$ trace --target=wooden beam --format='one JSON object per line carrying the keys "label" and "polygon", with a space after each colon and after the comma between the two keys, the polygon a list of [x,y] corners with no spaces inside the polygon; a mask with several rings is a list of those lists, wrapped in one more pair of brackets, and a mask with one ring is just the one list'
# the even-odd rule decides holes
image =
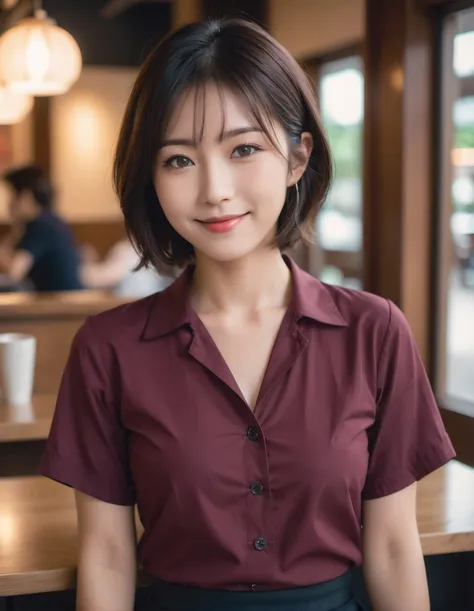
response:
{"label": "wooden beam", "polygon": [[42,168],[46,175],[50,177],[51,169],[51,107],[50,98],[46,97],[39,97],[35,99],[32,116],[33,144],[33,160],[35,164]]}
{"label": "wooden beam", "polygon": [[172,28],[176,29],[189,23],[201,20],[203,17],[202,0],[173,0],[172,7]]}
{"label": "wooden beam", "polygon": [[431,269],[433,236],[434,196],[433,138],[435,87],[434,71],[435,45],[435,20],[432,12],[415,5],[414,0],[400,0],[394,12],[392,0],[367,0],[365,145],[364,168],[364,243],[365,272],[364,287],[368,290],[391,299],[403,310],[409,322],[425,365],[430,366],[430,329],[433,322],[433,307],[431,301]]}

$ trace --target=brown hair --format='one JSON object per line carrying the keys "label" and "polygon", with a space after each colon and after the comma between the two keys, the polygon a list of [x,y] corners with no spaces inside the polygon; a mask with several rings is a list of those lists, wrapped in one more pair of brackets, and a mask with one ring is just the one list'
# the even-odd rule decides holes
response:
{"label": "brown hair", "polygon": [[125,112],[116,152],[114,167],[114,180],[127,230],[141,257],[140,267],[149,264],[159,268],[163,265],[183,266],[193,259],[194,247],[178,234],[168,221],[159,203],[152,179],[156,156],[164,137],[169,117],[180,96],[192,87],[200,87],[211,82],[230,89],[244,97],[264,133],[274,142],[269,126],[275,119],[282,125],[292,145],[292,155],[297,156],[301,132],[311,132],[313,139],[313,149],[306,171],[298,183],[299,199],[295,187],[288,188],[284,205],[277,224],[277,245],[282,250],[289,248],[301,238],[312,234],[316,215],[325,199],[332,180],[332,163],[330,151],[320,120],[314,90],[308,78],[291,54],[262,28],[249,21],[233,18],[189,24],[167,36],[148,56],[138,76]]}

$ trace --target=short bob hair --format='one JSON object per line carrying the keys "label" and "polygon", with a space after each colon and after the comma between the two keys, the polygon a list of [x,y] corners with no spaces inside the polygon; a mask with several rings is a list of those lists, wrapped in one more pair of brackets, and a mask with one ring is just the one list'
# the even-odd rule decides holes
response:
{"label": "short bob hair", "polygon": [[3,180],[7,182],[18,195],[25,192],[30,192],[38,205],[45,210],[52,208],[54,201],[54,191],[47,177],[41,168],[33,165],[29,165],[10,170],[3,175]]}
{"label": "short bob hair", "polygon": [[292,148],[291,154],[297,156],[301,132],[310,132],[313,138],[313,150],[306,170],[298,185],[299,198],[295,187],[289,188],[277,225],[276,242],[281,251],[290,248],[301,238],[312,235],[316,215],[325,199],[332,180],[332,162],[330,150],[320,121],[315,92],[307,76],[290,53],[257,24],[237,17],[189,24],[168,35],[147,57],[134,85],[124,116],[114,161],[114,183],[124,217],[126,229],[140,256],[140,267],[150,265],[159,269],[168,266],[183,267],[194,259],[194,247],[177,233],[168,221],[160,205],[153,183],[153,175],[157,153],[164,138],[170,116],[180,97],[194,87],[203,87],[209,83],[228,88],[245,100],[259,125],[273,143],[270,124],[276,120],[285,130]]}

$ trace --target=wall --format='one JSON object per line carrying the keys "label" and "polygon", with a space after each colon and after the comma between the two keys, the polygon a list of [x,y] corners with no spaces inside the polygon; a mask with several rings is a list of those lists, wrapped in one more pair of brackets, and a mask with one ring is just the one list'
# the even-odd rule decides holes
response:
{"label": "wall", "polygon": [[364,38],[365,28],[365,0],[269,0],[269,25],[271,33],[298,58],[305,58],[330,52],[359,41]]}
{"label": "wall", "polygon": [[[33,158],[32,125],[32,114],[30,113],[22,122],[9,127],[2,127],[1,140],[0,147],[1,151],[0,158],[0,171],[2,172],[10,167],[23,165],[31,162]],[[8,220],[8,208],[9,192],[5,183],[0,180],[0,222],[4,222]]]}
{"label": "wall", "polygon": [[79,80],[66,95],[56,97],[51,99],[52,164],[51,177],[58,191],[58,210],[69,222],[92,221],[109,221],[122,218],[112,186],[112,166],[114,151],[123,114],[137,72],[135,68],[85,67]]}

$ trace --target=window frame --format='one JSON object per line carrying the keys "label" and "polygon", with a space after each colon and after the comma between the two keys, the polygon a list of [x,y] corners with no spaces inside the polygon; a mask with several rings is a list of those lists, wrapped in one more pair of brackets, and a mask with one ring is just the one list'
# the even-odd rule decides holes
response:
{"label": "window frame", "polygon": [[[360,60],[364,72],[365,70],[365,45],[363,40],[357,40],[329,52],[308,58],[301,61],[302,66],[311,79],[317,96],[319,101],[321,79],[324,66],[331,63],[356,57]],[[302,259],[305,270],[316,276],[323,265],[323,259],[322,250],[318,248],[315,244],[305,244],[301,247]],[[361,262],[362,268],[366,257],[365,248],[365,233],[363,230],[362,237]],[[362,211],[361,218],[363,224],[365,219],[363,196],[362,191]],[[363,269],[362,269],[360,278],[362,286],[364,280]],[[361,175],[362,185],[364,180],[364,173],[362,169]],[[364,145],[360,154],[364,155]],[[341,258],[344,259],[345,253],[341,253]],[[334,251],[337,257],[340,251]]]}
{"label": "window frame", "polygon": [[[470,419],[474,426],[474,402],[447,394],[448,335],[447,330],[449,311],[448,307],[449,291],[449,279],[453,263],[451,227],[453,167],[451,157],[452,144],[454,140],[454,123],[452,117],[453,104],[463,95],[466,85],[455,76],[454,71],[446,68],[453,65],[454,57],[453,39],[458,34],[457,11],[445,14],[440,24],[440,49],[438,65],[438,78],[439,106],[437,110],[437,145],[438,155],[437,159],[438,179],[436,187],[436,225],[435,230],[436,244],[433,273],[434,301],[436,305],[432,339],[434,350],[433,369],[434,387],[438,402],[442,409],[456,413]],[[474,80],[474,76],[468,79]]]}

